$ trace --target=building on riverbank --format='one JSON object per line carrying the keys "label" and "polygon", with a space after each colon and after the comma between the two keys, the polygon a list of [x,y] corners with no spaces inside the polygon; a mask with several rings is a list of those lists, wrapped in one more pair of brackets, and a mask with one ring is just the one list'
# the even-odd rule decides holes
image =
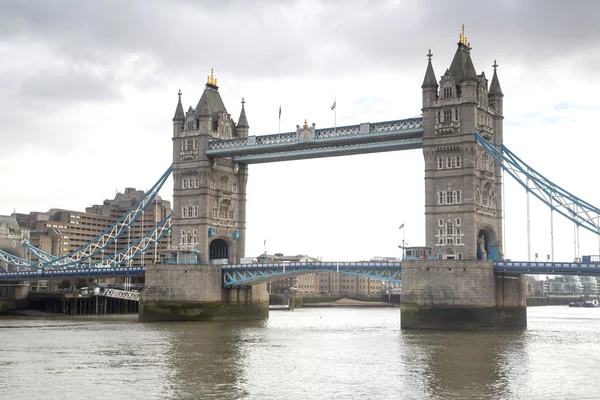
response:
{"label": "building on riverbank", "polygon": [[[28,214],[16,214],[15,218],[19,225],[30,232],[30,243],[45,252],[60,257],[75,251],[92,240],[112,225],[143,197],[144,192],[133,188],[126,188],[123,193],[118,192],[113,199],[104,200],[102,204],[94,205],[86,208],[85,212],[55,208],[45,212],[32,212]],[[158,196],[146,209],[141,217],[136,220],[130,230],[124,234],[111,246],[91,259],[91,262],[97,262],[109,257],[116,252],[120,251],[152,229],[172,211],[170,202],[162,199]],[[160,250],[167,248],[167,240],[166,236],[159,244],[156,250],[151,250],[141,258],[132,261],[143,265],[154,262],[155,258],[162,256]]]}

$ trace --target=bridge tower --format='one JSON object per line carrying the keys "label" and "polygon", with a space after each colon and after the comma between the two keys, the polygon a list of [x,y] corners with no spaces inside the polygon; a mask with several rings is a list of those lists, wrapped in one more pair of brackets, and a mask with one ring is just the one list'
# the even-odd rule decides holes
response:
{"label": "bridge tower", "polygon": [[146,268],[144,289],[140,295],[139,319],[143,321],[239,319],[262,319],[268,316],[268,294],[265,283],[247,287],[223,288],[221,263],[239,263],[245,251],[247,165],[233,163],[231,158],[211,158],[205,155],[211,139],[247,138],[249,127],[243,101],[241,112],[236,125],[225,107],[218,90],[217,80],[211,71],[203,93],[195,109],[191,107],[184,113],[180,91],[173,122],[173,177],[174,181],[173,210],[173,224],[170,249],[166,264],[155,264]]}
{"label": "bridge tower", "polygon": [[433,255],[441,259],[494,260],[502,257],[502,180],[501,168],[475,140],[474,131],[478,133],[500,149],[503,138],[503,97],[494,63],[494,72],[490,87],[484,72],[477,74],[471,56],[471,46],[464,35],[464,25],[456,52],[450,66],[438,82],[433,69],[431,50],[425,76],[422,86],[424,130],[423,141],[423,151],[425,163],[425,187],[426,245],[432,249]]}
{"label": "bridge tower", "polygon": [[247,165],[234,164],[230,158],[220,158],[210,159],[205,154],[211,139],[230,139],[247,137],[249,128],[243,102],[240,116],[237,125],[227,111],[219,93],[216,79],[211,71],[203,93],[195,109],[191,107],[184,114],[180,92],[173,123],[173,166],[174,194],[172,246],[177,252],[177,261],[183,263],[225,260],[229,263],[236,263],[244,256],[245,246],[245,222]]}
{"label": "bridge tower", "polygon": [[456,52],[450,66],[438,81],[433,69],[431,50],[422,87],[424,135],[423,139],[423,151],[425,163],[425,189],[426,243],[437,260],[402,261],[402,286],[401,325],[402,329],[522,329],[526,327],[525,278],[521,276],[494,272],[493,261],[502,257],[502,181],[501,168],[477,142],[474,133],[478,133],[500,150],[503,138],[503,97],[494,63],[494,73],[490,86],[484,73],[477,74],[471,56],[471,46],[464,34],[464,25]]}

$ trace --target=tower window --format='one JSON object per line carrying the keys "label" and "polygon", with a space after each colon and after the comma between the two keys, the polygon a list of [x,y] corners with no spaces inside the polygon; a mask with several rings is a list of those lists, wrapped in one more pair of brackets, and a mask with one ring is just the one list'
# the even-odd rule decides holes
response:
{"label": "tower window", "polygon": [[444,110],[443,115],[443,122],[451,122],[452,120],[452,110]]}
{"label": "tower window", "polygon": [[452,87],[444,87],[443,92],[443,98],[451,98],[452,96]]}

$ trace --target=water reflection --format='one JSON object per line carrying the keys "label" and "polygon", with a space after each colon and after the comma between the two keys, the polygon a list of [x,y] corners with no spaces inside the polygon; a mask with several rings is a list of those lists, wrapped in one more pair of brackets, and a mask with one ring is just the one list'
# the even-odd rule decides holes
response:
{"label": "water reflection", "polygon": [[404,363],[413,370],[422,391],[427,397],[437,399],[460,398],[513,398],[511,383],[514,365],[522,365],[524,336],[523,332],[419,332],[405,331],[402,336]]}
{"label": "water reflection", "polygon": [[598,398],[600,386],[595,378],[600,361],[600,310],[546,307],[529,310],[528,330],[524,332],[425,332],[401,331],[398,309],[299,309],[293,312],[274,312],[268,321],[177,323],[138,323],[135,318],[60,317],[44,318],[0,318],[0,398],[15,400],[35,398],[46,399],[76,398],[81,399],[336,399],[529,399]]}
{"label": "water reflection", "polygon": [[247,394],[239,384],[242,379],[242,372],[244,363],[241,349],[252,344],[253,339],[248,337],[247,332],[256,329],[264,328],[265,321],[248,321],[228,322],[215,321],[215,322],[147,324],[150,328],[162,330],[170,334],[172,342],[171,352],[166,360],[173,372],[169,384],[173,392],[174,399],[196,399],[243,398]]}

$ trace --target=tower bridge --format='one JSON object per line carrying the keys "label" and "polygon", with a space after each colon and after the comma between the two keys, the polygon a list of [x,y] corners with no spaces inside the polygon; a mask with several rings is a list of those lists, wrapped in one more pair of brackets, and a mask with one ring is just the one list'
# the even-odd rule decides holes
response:
{"label": "tower bridge", "polygon": [[[503,209],[502,188],[503,170],[551,208],[578,225],[599,235],[599,209],[573,195],[540,174],[507,149],[503,143],[503,94],[495,61],[491,80],[475,69],[470,45],[462,32],[451,64],[439,79],[435,74],[430,50],[422,84],[422,117],[320,129],[306,121],[292,132],[270,135],[251,136],[244,101],[237,122],[227,112],[212,70],[197,105],[184,110],[180,91],[172,122],[173,164],[145,196],[120,220],[101,235],[75,252],[59,258],[43,252],[25,242],[25,247],[39,260],[34,262],[18,254],[0,251],[0,260],[21,270],[0,274],[0,280],[37,279],[48,276],[93,276],[145,274],[146,286],[140,297],[140,320],[243,318],[265,318],[268,314],[268,296],[264,282],[275,277],[331,270],[403,282],[402,328],[519,329],[527,326],[523,273],[597,274],[598,263],[539,263],[507,261],[503,253]],[[424,158],[426,246],[430,251],[426,260],[405,260],[399,264],[323,263],[288,265],[239,265],[245,254],[246,226],[246,192],[249,164],[422,148]],[[125,250],[97,262],[95,256],[106,250],[137,220],[171,174],[173,178],[173,214]],[[170,238],[165,263],[134,267],[131,261],[166,235]]]}

